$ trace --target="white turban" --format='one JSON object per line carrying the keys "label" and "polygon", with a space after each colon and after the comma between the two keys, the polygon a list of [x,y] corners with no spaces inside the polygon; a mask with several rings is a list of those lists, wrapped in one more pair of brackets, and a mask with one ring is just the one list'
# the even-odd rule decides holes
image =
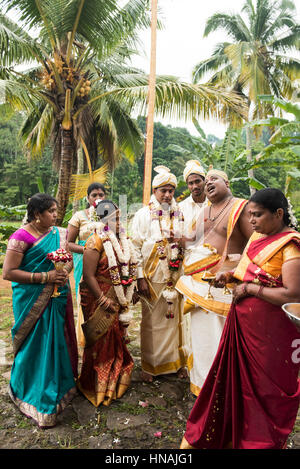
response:
{"label": "white turban", "polygon": [[212,175],[214,175],[218,176],[222,178],[227,182],[229,182],[229,179],[227,174],[223,171],[215,169],[210,169],[207,173],[206,177],[208,177]]}
{"label": "white turban", "polygon": [[186,165],[184,170],[183,175],[185,182],[186,182],[189,175],[192,174],[197,174],[203,176],[205,179],[205,172],[203,168],[198,160],[190,160],[186,162]]}
{"label": "white turban", "polygon": [[162,165],[161,165],[154,168],[154,171],[158,173],[154,178],[152,184],[152,188],[155,189],[162,186],[169,184],[175,187],[177,187],[177,179],[175,175],[170,172],[170,169]]}

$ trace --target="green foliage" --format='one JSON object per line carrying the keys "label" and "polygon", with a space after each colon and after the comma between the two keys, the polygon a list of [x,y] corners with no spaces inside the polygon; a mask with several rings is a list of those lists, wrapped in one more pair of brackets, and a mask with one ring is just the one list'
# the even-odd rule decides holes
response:
{"label": "green foliage", "polygon": [[57,175],[52,168],[52,163],[51,154],[49,148],[46,149],[41,159],[28,161],[20,143],[19,130],[23,118],[20,113],[16,113],[9,119],[4,117],[0,124],[0,204],[11,206],[27,203],[28,198],[33,194],[37,192],[49,192],[54,195],[54,189],[57,182]]}
{"label": "green foliage", "polygon": [[0,255],[4,254],[5,252],[8,238],[11,236],[16,229],[16,224],[11,222],[14,220],[22,220],[25,214],[26,210],[26,206],[6,207],[0,204],[0,218],[1,222],[0,227]]}

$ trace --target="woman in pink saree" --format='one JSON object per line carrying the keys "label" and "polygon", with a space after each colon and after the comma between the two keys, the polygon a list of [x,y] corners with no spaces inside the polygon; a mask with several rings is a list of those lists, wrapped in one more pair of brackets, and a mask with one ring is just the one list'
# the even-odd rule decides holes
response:
{"label": "woman in pink saree", "polygon": [[185,434],[181,444],[181,449],[223,449],[227,448],[240,449],[281,449],[285,447],[287,439],[293,428],[299,406],[300,388],[298,377],[300,361],[294,347],[299,346],[300,333],[281,308],[284,303],[300,303],[300,233],[292,229],[287,200],[278,189],[263,189],[252,196],[249,202],[250,221],[254,230],[239,264],[234,272],[219,276],[216,286],[222,286],[233,281],[237,282],[233,295],[234,300],[226,322],[214,362],[188,419]]}

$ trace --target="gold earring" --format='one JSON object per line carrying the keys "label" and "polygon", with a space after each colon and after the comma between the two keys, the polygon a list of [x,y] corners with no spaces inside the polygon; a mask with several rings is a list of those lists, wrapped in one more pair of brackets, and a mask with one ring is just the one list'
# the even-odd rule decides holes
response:
{"label": "gold earring", "polygon": [[40,223],[40,219],[38,217],[36,220],[36,223]]}

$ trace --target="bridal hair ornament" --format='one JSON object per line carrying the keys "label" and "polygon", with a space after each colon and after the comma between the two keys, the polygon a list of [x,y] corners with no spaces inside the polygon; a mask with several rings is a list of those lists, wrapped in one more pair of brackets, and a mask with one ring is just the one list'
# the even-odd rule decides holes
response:
{"label": "bridal hair ornament", "polygon": [[94,233],[99,229],[103,229],[104,225],[103,223],[98,221],[98,217],[96,212],[97,206],[100,202],[102,200],[98,199],[92,204],[91,204],[88,210],[88,215],[89,223],[84,227],[83,232]]}
{"label": "bridal hair ornament", "polygon": [[24,225],[28,224],[28,212],[27,209],[21,223],[21,227],[26,226]]}
{"label": "bridal hair ornament", "polygon": [[289,226],[294,228],[297,229],[298,223],[294,213],[292,205],[289,197],[287,197],[288,207],[288,212],[290,220]]}

